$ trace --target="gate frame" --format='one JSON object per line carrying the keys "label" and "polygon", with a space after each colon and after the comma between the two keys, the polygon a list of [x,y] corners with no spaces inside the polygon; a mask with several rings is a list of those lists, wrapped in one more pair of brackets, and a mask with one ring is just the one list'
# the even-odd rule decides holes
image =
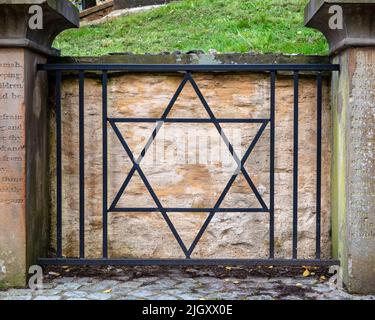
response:
{"label": "gate frame", "polygon": [[[56,83],[55,90],[56,124],[57,200],[57,258],[41,258],[37,261],[42,265],[205,265],[227,265],[280,266],[284,265],[293,266],[319,266],[340,265],[338,260],[320,258],[321,250],[320,238],[321,234],[321,178],[322,106],[322,72],[340,71],[340,66],[336,64],[275,64],[201,65],[159,65],[123,64],[45,64],[37,66],[39,71],[54,71]],[[271,128],[270,141],[270,207],[265,209],[263,205],[262,212],[270,212],[270,254],[269,259],[191,259],[190,255],[213,217],[220,209],[220,205],[231,185],[228,184],[215,207],[204,211],[211,213],[188,251],[168,217],[167,212],[188,210],[195,212],[194,208],[174,208],[168,211],[161,204],[140,168],[139,163],[147,151],[146,146],[142,151],[140,161],[135,160],[131,151],[115,124],[119,122],[165,122],[168,115],[187,81],[191,82],[195,91],[210,117],[206,122],[214,123],[220,133],[220,122],[253,122],[262,123],[261,127],[241,162],[237,156],[238,169],[242,171],[242,167],[265,128],[270,124]],[[108,212],[142,212],[151,211],[143,208],[116,209],[113,204],[108,209],[107,134],[109,122],[124,148],[133,163],[133,172],[138,171],[141,177],[157,206],[153,211],[160,211],[185,254],[187,259],[108,259]],[[274,177],[276,76],[278,71],[288,71],[293,73],[294,93],[294,120],[293,130],[294,134],[293,181],[293,224],[292,259],[274,259]],[[84,244],[84,132],[84,80],[86,71],[102,72],[102,100],[103,114],[102,118],[103,142],[103,254],[101,259],[86,259]],[[297,253],[298,235],[298,137],[299,75],[300,71],[309,72],[316,72],[317,86],[317,180],[316,212],[316,259],[298,259]],[[62,75],[63,71],[77,71],[79,76],[79,84],[80,172],[80,258],[64,258],[62,254],[62,205],[61,192],[62,188],[61,97],[61,87]],[[197,72],[203,73],[212,72],[270,72],[270,119],[216,119],[207,102],[204,98],[193,78],[192,73]],[[131,119],[121,118],[113,119],[107,117],[108,101],[108,91],[107,84],[109,71],[115,71],[143,73],[185,73],[184,78],[163,115],[160,119],[138,118]],[[167,122],[197,122],[203,119],[176,119],[170,118]],[[130,172],[124,183],[125,188],[117,194],[116,198],[120,198],[132,176]],[[233,147],[228,140],[225,142],[231,154],[235,156]],[[158,133],[157,127],[150,138],[151,143]],[[231,208],[233,212],[244,212],[244,208]],[[249,176],[248,183],[257,197],[257,192],[251,186],[251,180]],[[248,212],[259,212],[260,209],[248,208]],[[232,183],[239,174],[234,174]]]}

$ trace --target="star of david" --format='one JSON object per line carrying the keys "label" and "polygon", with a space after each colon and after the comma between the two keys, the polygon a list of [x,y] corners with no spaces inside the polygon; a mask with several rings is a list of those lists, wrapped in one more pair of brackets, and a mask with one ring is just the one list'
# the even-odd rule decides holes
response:
{"label": "star of david", "polygon": [[[141,150],[140,156],[136,159],[128,144],[118,128],[117,123],[122,122],[132,122],[130,119],[117,119],[109,118],[108,120],[118,139],[132,162],[132,167],[130,171],[115,197],[110,207],[109,212],[115,212],[146,211],[141,208],[117,208],[118,203],[125,191],[135,173],[137,172],[152,198],[156,206],[152,211],[159,211],[170,229],[187,259],[191,259],[190,258],[199,241],[217,212],[270,212],[267,206],[252,180],[244,165],[248,159],[262,135],[269,122],[269,119],[217,119],[214,114],[190,72],[187,72],[160,119],[142,119],[145,121],[155,121],[156,126],[142,151]],[[209,214],[203,225],[194,239],[190,247],[186,246],[168,215],[168,212],[185,212],[198,211],[193,208],[177,208],[169,209],[164,207],[149,182],[140,165],[152,143],[165,122],[178,122],[174,119],[168,117],[175,103],[188,82],[190,82],[201,103],[209,116],[209,119],[204,119],[204,122],[213,124],[222,138],[229,151],[236,163],[237,168],[227,183],[224,189],[213,207],[206,210]],[[220,124],[224,122],[231,123],[245,122],[262,124],[241,160],[229,140],[223,131]],[[241,172],[246,181],[260,204],[260,208],[249,208],[245,209],[227,208],[220,208],[221,205],[236,179]],[[138,119],[133,122],[141,122],[143,121]]]}

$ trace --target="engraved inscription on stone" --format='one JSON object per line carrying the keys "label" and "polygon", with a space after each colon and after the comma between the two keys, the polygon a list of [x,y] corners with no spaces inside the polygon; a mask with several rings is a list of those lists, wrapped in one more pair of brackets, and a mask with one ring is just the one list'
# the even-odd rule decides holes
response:
{"label": "engraved inscription on stone", "polygon": [[25,180],[24,173],[25,148],[24,129],[24,103],[23,99],[24,81],[24,66],[15,56],[7,55],[2,55],[0,62],[0,207],[4,213],[12,209],[8,206],[17,205],[23,205],[24,201],[24,184]]}

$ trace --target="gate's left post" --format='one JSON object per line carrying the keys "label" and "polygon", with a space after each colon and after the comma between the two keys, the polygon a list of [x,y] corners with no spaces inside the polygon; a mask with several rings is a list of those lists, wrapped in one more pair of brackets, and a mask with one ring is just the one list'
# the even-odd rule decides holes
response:
{"label": "gate's left post", "polygon": [[37,71],[37,64],[47,63],[48,58],[59,53],[51,47],[53,39],[63,30],[79,26],[79,15],[77,10],[68,0],[24,0],[0,0],[0,19],[1,23],[0,34],[0,288],[9,287],[21,287],[26,286],[29,266],[36,264],[37,258],[46,255],[48,239],[48,112],[47,104],[48,96],[47,73]]}

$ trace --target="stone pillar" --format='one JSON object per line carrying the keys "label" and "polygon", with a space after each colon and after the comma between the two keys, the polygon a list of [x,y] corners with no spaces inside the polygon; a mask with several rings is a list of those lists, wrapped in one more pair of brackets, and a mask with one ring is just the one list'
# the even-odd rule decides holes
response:
{"label": "stone pillar", "polygon": [[59,54],[51,46],[55,36],[65,29],[79,26],[78,11],[66,0],[0,0],[0,18],[1,22],[0,35],[0,287],[14,287],[26,285],[28,266],[36,263],[37,258],[46,255],[48,239],[48,116],[47,108],[48,86],[46,73],[37,72],[37,64],[46,62],[49,56]]}
{"label": "stone pillar", "polygon": [[332,187],[333,246],[334,256],[341,261],[341,271],[344,284],[351,293],[375,293],[375,0],[335,0],[311,0],[305,11],[305,22],[306,26],[318,29],[325,35],[329,43],[332,62],[340,64],[341,72],[333,75],[332,86],[333,138]]}

